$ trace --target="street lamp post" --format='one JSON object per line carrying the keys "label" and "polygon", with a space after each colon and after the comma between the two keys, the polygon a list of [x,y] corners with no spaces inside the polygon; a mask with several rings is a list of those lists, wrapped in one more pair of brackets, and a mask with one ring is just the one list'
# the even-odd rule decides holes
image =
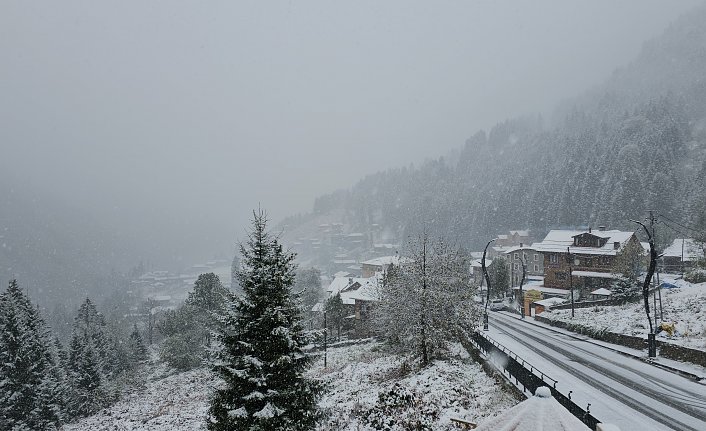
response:
{"label": "street lamp post", "polygon": [[485,307],[484,311],[483,326],[484,331],[489,330],[488,305],[490,298],[490,294],[491,284],[490,280],[485,263],[487,249],[490,244],[496,240],[492,238],[486,245],[482,257],[481,264],[483,276],[486,281],[487,287],[487,291]]}

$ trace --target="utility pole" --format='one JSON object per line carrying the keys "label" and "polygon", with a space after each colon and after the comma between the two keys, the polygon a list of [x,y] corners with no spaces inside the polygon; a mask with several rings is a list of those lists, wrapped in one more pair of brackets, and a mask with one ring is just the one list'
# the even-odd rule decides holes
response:
{"label": "utility pole", "polygon": [[[660,320],[664,320],[663,313],[663,308],[661,292],[661,286],[659,276],[659,271],[657,271],[656,274],[657,292],[658,290],[660,309]],[[655,311],[656,313],[656,308]]]}
{"label": "utility pole", "polygon": [[521,318],[524,319],[525,315],[525,311],[523,291],[523,285],[525,280],[526,274],[526,263],[525,258],[523,252],[522,259],[522,277],[519,286],[520,307],[521,311]]}
{"label": "utility pole", "polygon": [[572,260],[573,258],[569,247],[567,247],[567,259],[569,266],[569,277],[571,297],[571,315],[573,319],[575,316],[574,298],[574,294],[572,276]]}
{"label": "utility pole", "polygon": [[682,238],[681,241],[681,261],[679,265],[681,270],[681,278],[684,278],[684,242],[685,238]]}
{"label": "utility pole", "polygon": [[630,221],[640,225],[647,235],[650,246],[650,261],[647,274],[643,284],[643,295],[644,305],[650,328],[650,332],[648,335],[648,358],[656,357],[656,337],[650,315],[649,304],[649,287],[656,268],[657,253],[655,247],[655,242],[654,227],[655,219],[652,211],[650,209],[649,214],[650,229],[641,221],[631,220]]}
{"label": "utility pole", "polygon": [[482,257],[481,264],[483,276],[486,281],[487,287],[486,303],[485,303],[483,328],[485,332],[489,329],[488,310],[488,305],[490,298],[490,294],[491,284],[490,280],[485,263],[486,255],[488,246],[496,240],[492,238],[486,245]]}
{"label": "utility pole", "polygon": [[324,315],[323,313],[324,321],[324,368],[327,368],[327,324],[326,311],[324,308]]}

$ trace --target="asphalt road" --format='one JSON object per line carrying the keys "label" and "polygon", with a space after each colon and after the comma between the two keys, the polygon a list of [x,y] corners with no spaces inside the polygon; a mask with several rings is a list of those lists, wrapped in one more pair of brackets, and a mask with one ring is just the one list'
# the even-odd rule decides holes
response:
{"label": "asphalt road", "polygon": [[627,357],[607,348],[521,321],[516,317],[491,311],[489,336],[514,352],[540,370],[558,381],[557,388],[565,394],[571,390],[577,403],[582,407],[591,402],[591,413],[601,421],[616,424],[624,431],[633,430],[667,429],[683,431],[706,431],[706,386],[694,381],[648,364],[637,359]]}

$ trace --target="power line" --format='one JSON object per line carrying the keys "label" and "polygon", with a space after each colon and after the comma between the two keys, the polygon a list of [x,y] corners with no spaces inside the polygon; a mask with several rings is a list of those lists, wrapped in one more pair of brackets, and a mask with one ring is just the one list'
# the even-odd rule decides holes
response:
{"label": "power line", "polygon": [[662,224],[675,233],[682,236],[687,237],[689,236],[689,234],[666,223],[665,221],[661,220],[657,223],[661,223]]}
{"label": "power line", "polygon": [[674,224],[690,231],[699,233],[703,232],[702,230],[695,228],[687,226],[686,225],[676,221],[672,219],[661,213],[659,213],[659,216],[669,221]]}

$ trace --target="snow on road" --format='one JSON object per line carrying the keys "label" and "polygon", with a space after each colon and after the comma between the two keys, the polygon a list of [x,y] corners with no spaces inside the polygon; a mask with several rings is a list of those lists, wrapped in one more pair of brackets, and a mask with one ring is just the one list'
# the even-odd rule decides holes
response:
{"label": "snow on road", "polygon": [[573,400],[584,408],[590,403],[590,412],[600,420],[620,426],[622,431],[637,430],[706,430],[706,386],[597,345],[521,321],[517,317],[492,312],[489,336],[505,346],[554,379],[558,380],[557,389],[566,394],[571,390]]}

